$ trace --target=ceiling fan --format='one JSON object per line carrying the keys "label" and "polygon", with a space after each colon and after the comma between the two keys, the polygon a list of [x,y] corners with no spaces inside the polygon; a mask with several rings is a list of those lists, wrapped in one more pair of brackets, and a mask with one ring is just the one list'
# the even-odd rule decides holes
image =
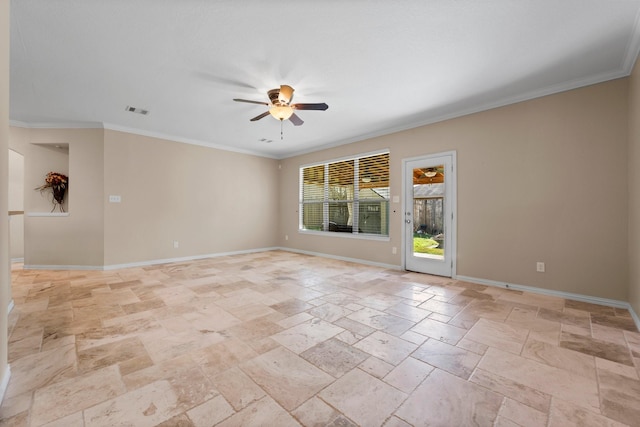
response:
{"label": "ceiling fan", "polygon": [[243,102],[268,106],[269,110],[249,120],[256,121],[270,115],[278,120],[283,121],[288,119],[296,126],[301,126],[304,122],[299,116],[295,114],[294,110],[319,110],[323,111],[328,109],[327,103],[303,103],[291,104],[293,97],[294,88],[287,85],[281,85],[280,88],[272,89],[267,92],[270,102],[266,102],[240,99],[232,99],[237,102]]}

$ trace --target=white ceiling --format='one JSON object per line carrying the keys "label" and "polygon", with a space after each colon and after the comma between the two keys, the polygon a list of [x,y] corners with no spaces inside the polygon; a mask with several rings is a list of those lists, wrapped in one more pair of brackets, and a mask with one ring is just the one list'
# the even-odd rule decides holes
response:
{"label": "white ceiling", "polygon": [[[638,23],[640,0],[330,0],[241,0],[12,0],[11,5],[11,71],[10,116],[14,124],[35,127],[85,127],[98,126],[279,158],[413,127],[490,108],[628,75],[638,54],[640,43]],[[280,123],[269,116],[255,123],[248,120],[266,110],[265,106],[232,102],[235,97],[268,102],[266,91],[286,83],[296,89],[294,102],[327,102],[328,111],[298,111],[304,126],[284,122],[284,139],[280,140]],[[150,110],[146,117],[125,111],[126,105]]]}

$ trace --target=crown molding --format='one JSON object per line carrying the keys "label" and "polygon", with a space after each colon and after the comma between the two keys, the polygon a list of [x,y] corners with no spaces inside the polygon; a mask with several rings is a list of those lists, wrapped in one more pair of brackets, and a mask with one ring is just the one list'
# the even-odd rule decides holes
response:
{"label": "crown molding", "polygon": [[99,122],[27,122],[12,120],[10,120],[10,126],[32,129],[103,129],[103,124]]}
{"label": "crown molding", "polygon": [[[633,68],[635,60],[631,61],[631,69],[621,69],[617,71],[604,73],[586,78],[577,79],[550,86],[511,97],[507,97],[496,101],[474,105],[468,108],[456,109],[449,113],[429,115],[423,119],[402,125],[362,134],[349,138],[343,139],[309,149],[294,152],[283,156],[282,159],[289,158],[324,150],[347,144],[358,142],[429,125],[441,122],[514,104],[589,86],[629,76]],[[640,50],[640,36],[638,42],[634,42],[635,48]],[[634,59],[638,55],[636,51]]]}
{"label": "crown molding", "polygon": [[167,134],[160,132],[149,131],[127,127],[105,122],[106,123],[102,123],[104,129],[122,132],[177,142],[209,148],[262,157],[276,159],[276,157],[271,155],[255,151],[237,148],[221,144],[199,140],[198,139],[186,138],[174,135]]}

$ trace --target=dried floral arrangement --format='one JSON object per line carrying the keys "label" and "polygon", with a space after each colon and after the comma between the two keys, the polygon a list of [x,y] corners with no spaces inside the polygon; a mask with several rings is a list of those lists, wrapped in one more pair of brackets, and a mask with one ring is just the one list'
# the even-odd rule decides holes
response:
{"label": "dried floral arrangement", "polygon": [[45,183],[44,185],[34,188],[42,193],[51,189],[53,207],[51,211],[52,213],[58,206],[60,212],[64,212],[63,204],[65,195],[68,188],[69,178],[64,174],[56,172],[48,172],[45,178]]}

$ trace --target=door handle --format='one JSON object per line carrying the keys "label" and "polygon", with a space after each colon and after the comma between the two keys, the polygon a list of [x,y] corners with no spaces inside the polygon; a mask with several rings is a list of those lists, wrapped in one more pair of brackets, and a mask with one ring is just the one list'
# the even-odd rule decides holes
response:
{"label": "door handle", "polygon": [[410,225],[411,221],[410,219],[406,219],[405,221],[408,225],[409,223]]}

